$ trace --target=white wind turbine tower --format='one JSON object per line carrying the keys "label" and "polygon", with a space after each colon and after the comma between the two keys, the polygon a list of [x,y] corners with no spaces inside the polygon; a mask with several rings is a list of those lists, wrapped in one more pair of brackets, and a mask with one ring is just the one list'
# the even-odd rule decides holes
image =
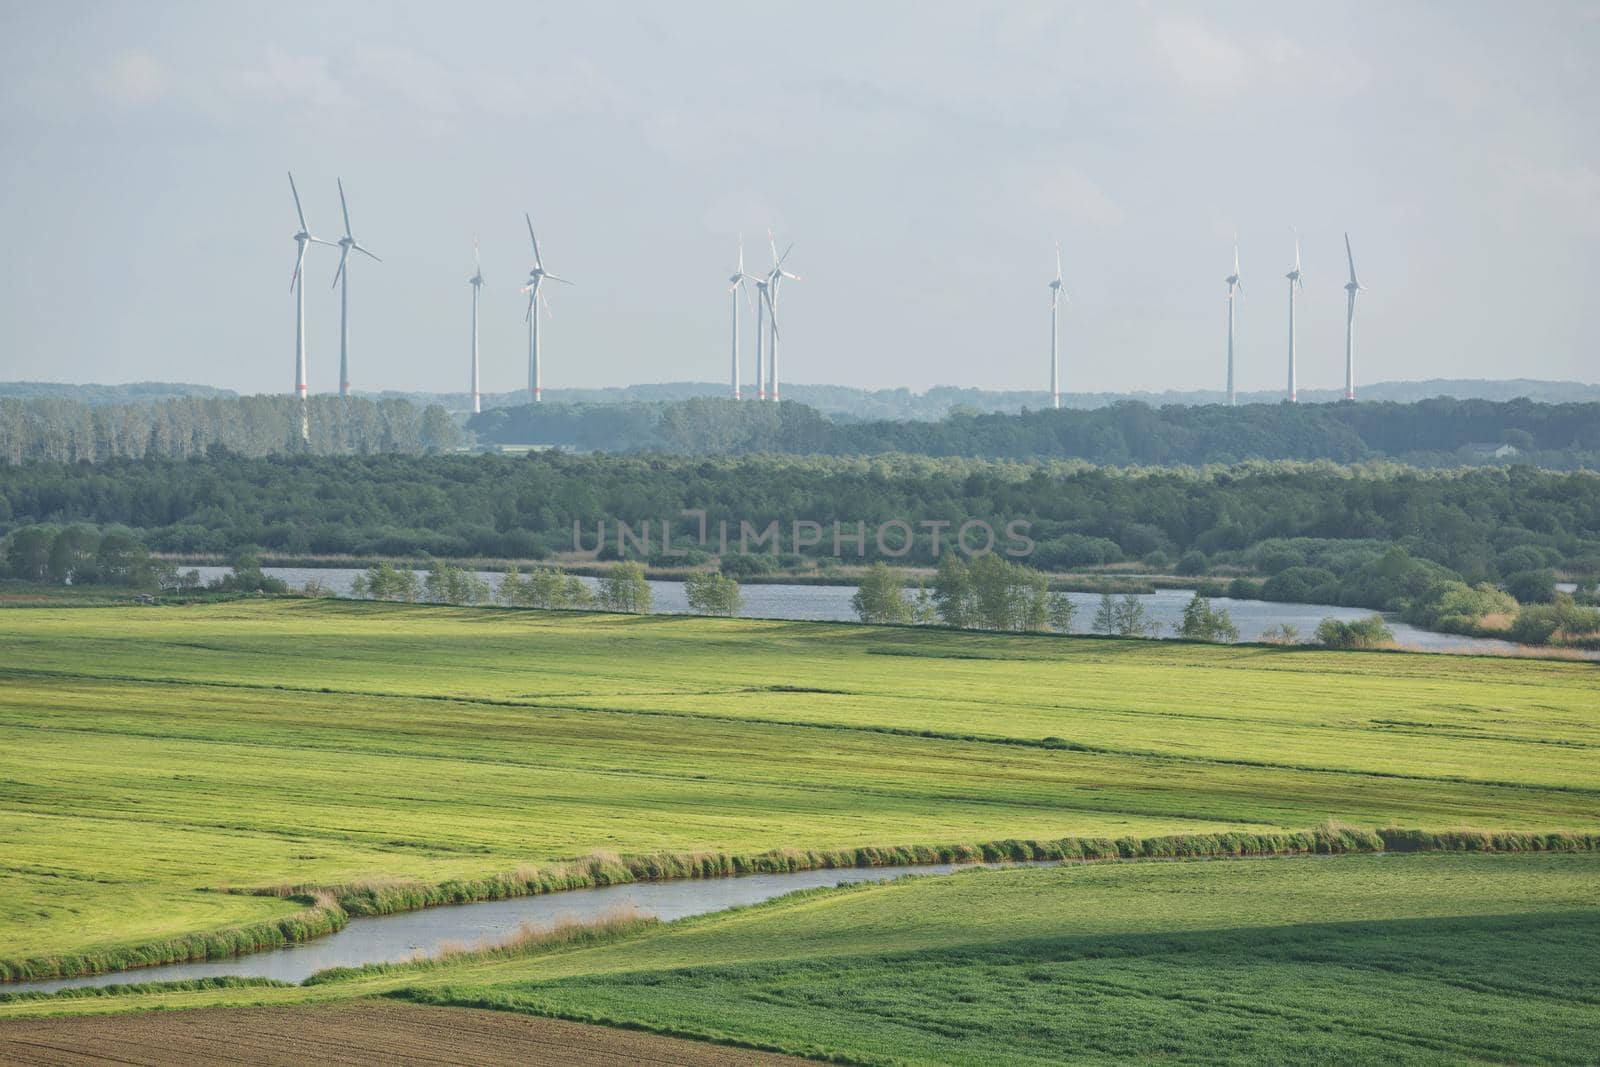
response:
{"label": "white wind turbine tower", "polygon": [[1303,278],[1301,268],[1298,235],[1295,239],[1295,268],[1285,276],[1289,283],[1289,338],[1288,361],[1288,379],[1287,386],[1289,403],[1297,403],[1296,363],[1295,354],[1295,309],[1297,288],[1303,291]]}
{"label": "white wind turbine tower", "polygon": [[350,394],[350,386],[348,360],[348,280],[350,272],[348,262],[351,250],[358,251],[379,262],[379,257],[357,242],[353,236],[347,204],[341,178],[337,179],[346,232],[338,243],[341,248],[341,256],[338,269],[333,280],[333,285],[341,287],[340,378],[339,391],[341,397],[348,398]]}
{"label": "white wind turbine tower", "polygon": [[474,257],[475,273],[469,280],[472,290],[472,327],[470,377],[471,381],[471,410],[474,415],[481,412],[479,344],[479,306],[480,292],[485,280],[482,276],[478,242],[475,236],[474,243]]}
{"label": "white wind turbine tower", "polygon": [[307,397],[307,365],[303,268],[307,245],[314,244],[333,245],[310,233],[304,217],[302,206],[291,172],[289,180],[301,229],[294,236],[297,246],[297,256],[290,287],[296,298],[295,356],[296,362],[294,391],[300,401],[301,413],[301,435],[304,440],[309,436],[308,418],[305,405]]}
{"label": "white wind turbine tower", "polygon": [[1233,271],[1225,280],[1228,286],[1227,296],[1228,308],[1227,353],[1227,394],[1229,407],[1236,404],[1234,355],[1235,315],[1235,304],[1236,296],[1242,295],[1237,237],[1235,237]]}
{"label": "white wind turbine tower", "polygon": [[764,275],[755,279],[755,285],[757,290],[756,305],[758,317],[756,335],[757,345],[755,365],[755,381],[759,401],[766,400],[766,392],[764,383],[765,359],[764,349],[766,332],[766,314],[772,306],[769,278]]}
{"label": "white wind turbine tower", "polygon": [[570,285],[575,283],[551,274],[543,267],[542,258],[530,215],[524,213],[529,232],[536,265],[529,271],[529,282],[519,291],[528,294],[529,301],[526,318],[529,328],[529,377],[528,386],[533,403],[542,400],[542,377],[539,352],[539,341],[537,305],[542,303],[547,314],[551,314],[548,298],[539,291],[545,279]]}
{"label": "white wind turbine tower", "polygon": [[1349,281],[1345,287],[1347,294],[1347,326],[1345,351],[1346,377],[1345,400],[1355,400],[1353,361],[1353,318],[1357,295],[1364,287],[1359,284],[1354,266],[1348,233],[1345,237],[1349,267]]}
{"label": "white wind turbine tower", "polygon": [[1063,288],[1059,240],[1056,244],[1056,276],[1049,286],[1051,290],[1051,342],[1050,346],[1051,364],[1050,376],[1053,408],[1058,410],[1060,406],[1058,348],[1058,335],[1059,303],[1066,299]]}
{"label": "white wind turbine tower", "polygon": [[769,227],[769,243],[773,259],[773,267],[766,277],[768,286],[765,292],[771,324],[770,349],[770,383],[771,401],[779,402],[778,357],[779,332],[777,324],[776,309],[782,280],[786,278],[797,281],[802,280],[799,276],[784,270],[783,265],[793,248],[792,241],[781,256],[778,255],[774,237]]}
{"label": "white wind turbine tower", "polygon": [[750,300],[749,283],[759,281],[744,271],[742,237],[738,245],[737,266],[735,271],[728,280],[731,303],[732,323],[731,346],[731,383],[733,400],[741,400],[741,390],[739,350],[739,300],[741,288],[746,301]]}

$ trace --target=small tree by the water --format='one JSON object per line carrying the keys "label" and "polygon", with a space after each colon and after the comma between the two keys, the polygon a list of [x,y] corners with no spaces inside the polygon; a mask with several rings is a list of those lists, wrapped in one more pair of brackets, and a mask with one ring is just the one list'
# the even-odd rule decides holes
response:
{"label": "small tree by the water", "polygon": [[1109,635],[1116,633],[1117,621],[1117,610],[1115,601],[1110,593],[1102,593],[1097,608],[1092,625],[1093,632]]}
{"label": "small tree by the water", "polygon": [[685,579],[685,592],[690,610],[696,614],[722,616],[734,616],[742,606],[742,596],[737,581],[720,573],[696,570]]}
{"label": "small tree by the water", "polygon": [[[385,561],[373,566],[352,581],[351,596],[358,599],[391,600],[414,602],[421,597],[421,585],[414,571],[408,568],[400,569]],[[235,573],[240,572],[236,565]]]}
{"label": "small tree by the water", "polygon": [[898,571],[880,561],[874,563],[862,577],[851,603],[861,621],[868,623],[907,623],[913,620],[913,607],[906,594],[903,578]]}
{"label": "small tree by the water", "polygon": [[575,609],[589,606],[591,599],[587,586],[579,578],[552,567],[537,567],[524,576],[514,564],[499,581],[498,596],[502,603],[511,606],[545,609]]}
{"label": "small tree by the water", "polygon": [[1048,610],[1051,631],[1059,633],[1071,633],[1077,614],[1077,606],[1066,593],[1056,592],[1049,595]]}
{"label": "small tree by the water", "polygon": [[424,585],[427,599],[440,603],[463,605],[485,604],[493,602],[493,592],[488,583],[473,572],[448,563],[435,562],[427,574]]}
{"label": "small tree by the water", "polygon": [[613,565],[600,580],[599,602],[606,611],[627,613],[650,613],[652,606],[653,598],[642,564],[636,561],[625,561]]}
{"label": "small tree by the water", "polygon": [[1185,608],[1179,630],[1180,636],[1192,640],[1229,643],[1239,640],[1239,632],[1225,609],[1214,608],[1209,600],[1196,593]]}

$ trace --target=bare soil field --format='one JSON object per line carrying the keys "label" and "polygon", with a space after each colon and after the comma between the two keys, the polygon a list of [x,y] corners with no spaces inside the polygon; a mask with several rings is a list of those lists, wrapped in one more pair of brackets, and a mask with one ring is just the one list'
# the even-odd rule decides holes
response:
{"label": "bare soil field", "polygon": [[22,1067],[79,1067],[86,1064],[187,1065],[276,1065],[401,1063],[437,1065],[573,1065],[626,1063],[728,1067],[806,1062],[792,1058],[639,1032],[496,1011],[420,1006],[378,999],[327,1007],[203,1010],[19,1020],[0,1023],[0,1063]]}

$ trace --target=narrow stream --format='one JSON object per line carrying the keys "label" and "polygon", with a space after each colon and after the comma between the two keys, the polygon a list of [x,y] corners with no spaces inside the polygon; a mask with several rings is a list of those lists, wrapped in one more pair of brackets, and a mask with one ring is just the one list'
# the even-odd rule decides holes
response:
{"label": "narrow stream", "polygon": [[665,921],[756,903],[803,889],[850,883],[885,881],[907,874],[943,874],[974,865],[932,864],[926,865],[823,869],[790,873],[632,883],[493,901],[436,907],[384,916],[352,919],[344,930],[326,937],[239,957],[160,965],[82,977],[0,983],[0,993],[49,992],[68,988],[225,977],[256,977],[296,983],[323,969],[399,962],[438,954],[445,945],[470,946],[507,939],[525,922],[541,927],[560,919],[591,921],[616,908],[631,906]]}

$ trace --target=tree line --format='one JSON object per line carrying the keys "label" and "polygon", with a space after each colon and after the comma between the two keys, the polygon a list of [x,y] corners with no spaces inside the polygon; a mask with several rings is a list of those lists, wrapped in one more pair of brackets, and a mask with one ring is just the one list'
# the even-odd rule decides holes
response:
{"label": "tree line", "polygon": [[186,458],[220,450],[252,457],[280,454],[326,455],[395,453],[412,455],[445,451],[461,446],[466,437],[444,408],[436,405],[420,408],[400,399],[309,397],[303,406],[308,433],[303,439],[301,402],[288,396],[210,397],[186,396],[142,402],[92,404],[59,397],[45,396],[29,399],[0,398],[0,465],[34,462],[101,463],[117,459]]}
{"label": "tree line", "polygon": [[468,427],[482,443],[556,446],[586,451],[649,451],[679,454],[740,454],[763,453],[868,455],[886,452],[1022,460],[1073,458],[1099,464],[1197,465],[1258,459],[1321,460],[1349,463],[1386,459],[1427,466],[1519,462],[1559,469],[1600,466],[1600,403],[1547,403],[1436,398],[1408,403],[1387,402],[1162,406],[1127,400],[1092,410],[1024,410],[1018,413],[957,411],[935,420],[829,418],[816,409],[790,400],[774,406],[703,397],[671,402],[543,404],[491,409],[469,419]]}
{"label": "tree line", "polygon": [[251,546],[277,556],[537,560],[572,551],[577,522],[591,548],[598,524],[608,524],[607,558],[640,555],[616,540],[616,523],[671,522],[675,544],[669,557],[656,537],[648,563],[671,566],[703,563],[709,548],[686,509],[703,512],[709,542],[722,523],[778,524],[785,544],[764,548],[749,571],[832,559],[832,537],[797,554],[789,542],[794,522],[873,528],[898,519],[912,526],[912,541],[901,556],[886,557],[874,537],[842,544],[839,563],[937,563],[930,524],[944,523],[942,549],[965,521],[1025,522],[1033,546],[1023,563],[1055,572],[1111,567],[1149,573],[1268,578],[1267,597],[1302,601],[1400,547],[1411,557],[1447,570],[1469,585],[1554,570],[1600,575],[1600,475],[1519,468],[1424,472],[1400,467],[1265,463],[1187,470],[1118,469],[1063,463],[1025,464],[917,457],[687,457],[536,454],[521,456],[245,456],[235,455],[0,466],[0,532],[30,524],[126,526],[161,553],[228,557]]}

